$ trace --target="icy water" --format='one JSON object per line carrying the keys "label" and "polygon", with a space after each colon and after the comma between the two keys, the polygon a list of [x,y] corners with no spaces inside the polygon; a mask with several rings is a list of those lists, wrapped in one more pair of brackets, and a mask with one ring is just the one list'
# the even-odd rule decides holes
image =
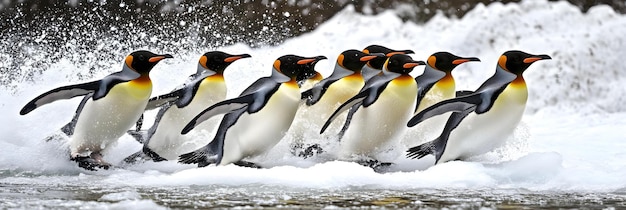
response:
{"label": "icy water", "polygon": [[[377,207],[400,208],[547,208],[626,209],[626,120],[626,74],[623,59],[626,55],[626,16],[615,13],[609,6],[592,7],[586,14],[566,2],[524,1],[518,4],[478,6],[461,19],[449,18],[439,15],[424,24],[404,23],[391,11],[374,16],[363,16],[347,8],[311,32],[287,40],[279,45],[254,48],[240,43],[217,48],[163,48],[128,46],[117,37],[105,37],[96,44],[99,51],[109,50],[109,54],[84,51],[82,37],[70,37],[62,51],[55,51],[45,44],[49,36],[42,36],[38,45],[2,41],[2,47],[20,47],[20,54],[0,54],[4,86],[0,90],[0,204],[1,208],[33,209],[67,208],[123,209],[266,207],[275,208],[346,208]],[[37,95],[56,87],[97,79],[119,70],[124,56],[132,50],[147,49],[160,53],[172,53],[176,58],[159,63],[151,74],[154,85],[153,96],[165,93],[185,82],[186,76],[195,72],[198,57],[207,51],[216,49],[232,53],[250,53],[252,57],[232,64],[225,74],[229,97],[236,96],[258,77],[269,75],[273,59],[285,54],[298,54],[306,56],[325,55],[330,60],[320,62],[316,68],[324,75],[330,75],[337,54],[346,49],[360,49],[370,44],[379,44],[398,49],[413,49],[413,58],[423,60],[436,51],[449,51],[459,55],[479,57],[482,61],[461,66],[454,71],[458,89],[474,89],[493,73],[498,56],[506,50],[517,49],[537,54],[548,54],[554,59],[533,64],[525,74],[529,89],[528,105],[521,123],[504,146],[492,152],[463,161],[454,161],[434,166],[432,155],[420,160],[409,160],[399,156],[386,173],[379,173],[355,163],[336,161],[322,155],[307,159],[295,158],[289,151],[290,135],[266,154],[253,160],[266,168],[258,169],[229,166],[197,168],[172,162],[121,165],[109,171],[86,171],[67,160],[67,145],[62,141],[42,141],[70,120],[80,99],[61,101],[44,106],[23,117],[18,114],[23,105]],[[104,154],[107,161],[117,163],[142,147],[126,134]],[[410,129],[403,140],[409,142],[436,133],[418,133]],[[394,151],[400,153],[411,145],[400,145]],[[146,123],[156,114],[148,111]],[[306,119],[296,119],[298,125],[306,124]],[[159,40],[144,33],[148,39]]]}

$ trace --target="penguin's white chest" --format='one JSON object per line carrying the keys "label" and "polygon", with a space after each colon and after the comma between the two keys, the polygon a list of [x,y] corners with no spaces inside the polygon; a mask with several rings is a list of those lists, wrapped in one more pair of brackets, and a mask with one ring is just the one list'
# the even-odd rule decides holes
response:
{"label": "penguin's white chest", "polygon": [[[226,84],[222,81],[208,81],[206,78],[200,85],[192,101],[187,106],[180,108],[173,104],[161,117],[154,133],[150,138],[148,147],[160,156],[171,161],[177,159],[179,155],[189,152],[209,143],[210,138],[197,138],[191,139],[187,136],[180,134],[185,125],[203,110],[216,103],[225,99],[226,95]],[[214,117],[199,125],[193,132],[201,130],[212,132],[219,122],[220,117]]]}
{"label": "penguin's white chest", "polygon": [[341,141],[342,147],[340,156],[343,158],[351,158],[358,155],[363,155],[376,158],[378,153],[397,143],[404,134],[406,130],[406,123],[412,115],[416,103],[417,87],[413,78],[409,76],[402,76],[391,81],[381,94],[376,102],[368,107],[361,107],[353,116],[350,126]]}
{"label": "penguin's white chest", "polygon": [[486,153],[503,144],[512,133],[519,123],[523,115],[525,108],[528,95],[527,89],[525,85],[515,85],[511,84],[501,93],[494,103],[493,107],[487,112],[479,115],[472,113],[468,115],[450,135],[446,148],[439,162],[441,163],[452,160],[461,159],[480,154]]}
{"label": "penguin's white chest", "polygon": [[220,165],[226,165],[240,160],[244,158],[256,156],[264,153],[272,148],[282,139],[289,128],[295,116],[300,99],[300,91],[296,84],[287,83],[281,85],[277,91],[269,98],[267,103],[262,109],[255,113],[244,113],[237,121],[227,132],[224,144],[224,152]]}
{"label": "penguin's white chest", "polygon": [[150,81],[145,82],[132,81],[118,84],[113,87],[106,96],[95,101],[90,99],[86,103],[77,121],[74,134],[70,139],[69,143],[72,154],[94,151],[98,152],[117,140],[120,137],[137,121],[143,112],[146,106],[152,90],[152,85]]}

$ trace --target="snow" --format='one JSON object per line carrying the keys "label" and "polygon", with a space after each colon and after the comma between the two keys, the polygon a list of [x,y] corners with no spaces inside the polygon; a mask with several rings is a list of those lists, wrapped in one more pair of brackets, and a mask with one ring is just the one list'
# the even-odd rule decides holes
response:
{"label": "snow", "polygon": [[[234,97],[257,78],[268,75],[274,59],[284,54],[296,54],[306,56],[324,55],[331,59],[319,63],[316,69],[326,76],[330,74],[337,54],[347,49],[361,49],[370,44],[379,44],[398,49],[412,49],[417,53],[413,57],[420,60],[437,51],[449,51],[457,55],[479,57],[483,62],[463,65],[454,71],[458,89],[474,89],[493,73],[498,56],[506,50],[517,49],[536,54],[549,54],[554,60],[537,62],[524,74],[529,87],[529,103],[521,124],[505,147],[467,161],[455,161],[431,167],[433,157],[417,160],[398,159],[393,172],[382,174],[354,163],[316,159],[303,160],[290,155],[286,138],[267,155],[255,159],[272,168],[255,169],[230,166],[197,168],[172,162],[141,164],[94,172],[82,170],[67,160],[67,149],[62,141],[41,141],[69,121],[80,99],[61,101],[44,106],[25,116],[18,116],[19,109],[35,96],[53,88],[86,80],[82,75],[89,69],[62,59],[31,82],[18,84],[15,91],[1,89],[0,96],[1,119],[0,125],[0,183],[11,184],[87,183],[117,186],[157,186],[223,185],[228,186],[257,185],[302,188],[331,189],[358,187],[380,189],[417,189],[424,188],[447,189],[523,189],[537,191],[611,192],[626,189],[626,134],[623,130],[626,126],[626,64],[622,61],[626,54],[626,16],[615,13],[609,6],[597,6],[584,13],[566,2],[526,1],[516,4],[493,3],[488,6],[479,5],[460,20],[438,15],[423,25],[401,21],[391,10],[375,16],[359,15],[350,6],[312,32],[287,40],[278,46],[254,48],[239,43],[216,49],[232,53],[249,53],[253,58],[235,62],[225,73],[230,97]],[[169,52],[165,49],[150,49],[159,53],[173,53],[175,57],[156,66],[151,76],[154,83],[153,95],[162,94],[181,84],[195,69],[201,51]],[[112,208],[132,208],[136,206],[159,207],[153,201],[141,199],[135,191],[122,191],[101,196],[103,201],[117,202]],[[106,159],[115,163],[142,147],[126,134],[105,155]],[[87,78],[96,79],[118,70],[120,64],[109,65],[104,61],[103,66],[110,66],[111,70],[97,70]],[[9,66],[5,63],[11,61],[0,61],[0,66]]]}

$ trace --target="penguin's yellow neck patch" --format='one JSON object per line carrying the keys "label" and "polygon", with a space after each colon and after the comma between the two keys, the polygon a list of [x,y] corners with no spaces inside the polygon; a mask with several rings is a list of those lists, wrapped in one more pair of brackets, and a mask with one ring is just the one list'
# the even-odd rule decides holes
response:
{"label": "penguin's yellow neck patch", "polygon": [[131,84],[134,86],[141,87],[147,87],[147,86],[151,87],[152,85],[152,83],[150,78],[148,74],[144,74],[140,76],[140,77],[129,82]]}
{"label": "penguin's yellow neck patch", "polygon": [[203,81],[209,82],[213,82],[224,81],[224,79],[223,74],[221,74],[217,73],[217,74],[212,75],[205,78]]}
{"label": "penguin's yellow neck patch", "polygon": [[526,84],[524,78],[520,75],[518,75],[516,79],[513,80],[510,84],[510,86],[515,87],[526,87]]}
{"label": "penguin's yellow neck patch", "polygon": [[446,73],[446,75],[436,83],[437,85],[448,86],[453,86],[455,85],[455,81],[451,73]]}
{"label": "penguin's yellow neck patch", "polygon": [[295,79],[296,78],[292,79],[289,81],[284,83],[282,83],[288,87],[296,88],[300,88],[299,87]]}
{"label": "penguin's yellow neck patch", "polygon": [[392,80],[393,83],[402,86],[409,85],[413,83],[415,83],[415,79],[411,76],[409,75],[402,75]]}
{"label": "penguin's yellow neck patch", "polygon": [[356,72],[352,74],[345,77],[343,78],[351,81],[354,80],[359,81],[363,81],[363,78],[361,74],[360,75],[360,71],[359,73]]}

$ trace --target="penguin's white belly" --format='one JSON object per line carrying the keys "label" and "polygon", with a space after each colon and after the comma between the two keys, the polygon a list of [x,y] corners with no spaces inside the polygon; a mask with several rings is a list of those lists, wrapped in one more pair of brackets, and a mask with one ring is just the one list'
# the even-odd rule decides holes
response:
{"label": "penguin's white belly", "polygon": [[147,104],[152,88],[151,83],[143,84],[138,84],[132,81],[115,85],[106,96],[96,101],[88,100],[79,116],[75,127],[75,131],[69,141],[71,151],[73,155],[86,152],[98,152],[104,149],[114,142],[120,137],[125,134],[127,130],[133,126],[142,114]]}
{"label": "penguin's white belly", "polygon": [[[172,105],[163,115],[158,124],[155,132],[150,139],[148,147],[160,156],[171,161],[177,159],[179,155],[195,150],[210,142],[211,138],[195,138],[191,139],[192,134],[181,135],[181,132],[185,125],[189,122],[202,111],[212,105],[222,100],[226,97],[226,87],[224,83],[220,83],[223,85],[216,84],[204,86],[203,83],[190,104],[182,108],[178,108],[176,105]],[[220,117],[214,117],[197,126],[192,132],[204,130],[211,133],[219,122]]]}
{"label": "penguin's white belly", "polygon": [[487,112],[479,115],[472,113],[467,116],[451,134],[443,154],[439,162],[440,163],[453,160],[462,159],[481,154],[486,153],[503,144],[508,137],[512,134],[522,118],[526,103],[527,96],[527,92],[526,88],[519,88],[508,86],[499,96],[496,100],[493,107]]}
{"label": "penguin's white belly", "polygon": [[225,165],[239,161],[244,158],[257,156],[262,154],[274,147],[284,136],[288,130],[295,116],[298,106],[300,98],[300,92],[296,85],[289,84],[282,84],[278,90],[272,95],[266,105],[259,111],[252,114],[244,113],[237,121],[227,132],[224,142],[224,150],[222,159],[219,165]]}
{"label": "penguin's white belly", "polygon": [[342,147],[340,157],[346,159],[350,159],[356,156],[362,155],[377,158],[377,154],[385,150],[390,146],[394,146],[404,134],[407,128],[406,124],[414,111],[416,101],[417,89],[415,82],[399,85],[394,80],[388,84],[387,88],[383,91],[377,101],[368,107],[360,107],[353,117],[350,126],[341,141]]}

